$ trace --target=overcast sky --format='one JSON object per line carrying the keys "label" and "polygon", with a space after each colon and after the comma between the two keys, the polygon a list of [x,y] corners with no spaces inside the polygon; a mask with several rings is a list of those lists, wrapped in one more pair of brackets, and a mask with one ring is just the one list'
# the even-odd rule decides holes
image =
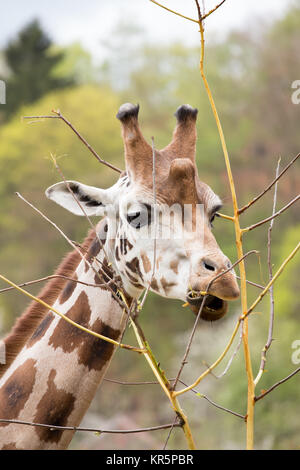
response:
{"label": "overcast sky", "polygon": [[[100,45],[100,41],[106,38],[120,19],[131,19],[144,28],[150,38],[157,42],[175,39],[191,44],[198,42],[197,25],[169,13],[147,0],[23,0],[10,0],[1,6],[0,23],[0,48],[15,35],[17,31],[33,18],[39,18],[47,31],[55,42],[64,45],[78,41],[96,57],[101,57],[104,53],[104,49]],[[207,34],[222,35],[232,29],[243,29],[251,27],[253,21],[265,20],[269,21],[282,15],[292,0],[227,0],[224,5],[207,20],[206,25]],[[160,0],[163,4],[188,16],[196,18],[196,12],[194,0]],[[219,0],[205,0],[206,12],[217,4]]]}

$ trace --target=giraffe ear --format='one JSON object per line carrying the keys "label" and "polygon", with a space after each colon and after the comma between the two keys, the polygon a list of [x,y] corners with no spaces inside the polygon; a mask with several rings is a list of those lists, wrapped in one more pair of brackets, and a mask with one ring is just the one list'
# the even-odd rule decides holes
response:
{"label": "giraffe ear", "polygon": [[102,189],[82,184],[75,181],[68,181],[66,182],[62,182],[55,184],[47,189],[45,193],[47,197],[69,211],[76,215],[83,216],[86,214],[89,216],[103,216],[107,205],[111,203],[109,195],[109,190]]}

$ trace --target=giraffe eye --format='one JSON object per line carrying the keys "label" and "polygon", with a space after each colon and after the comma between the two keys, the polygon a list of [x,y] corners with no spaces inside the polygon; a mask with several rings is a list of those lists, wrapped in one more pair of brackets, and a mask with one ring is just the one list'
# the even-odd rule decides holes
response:
{"label": "giraffe eye", "polygon": [[127,221],[130,225],[136,229],[139,229],[144,226],[149,225],[150,225],[151,221],[151,206],[147,204],[144,204],[139,210],[135,210],[131,212],[128,212],[126,216]]}
{"label": "giraffe eye", "polygon": [[210,224],[212,228],[213,226],[213,221],[214,221],[216,217],[218,217],[220,216],[216,213],[215,213],[211,216],[210,220]]}

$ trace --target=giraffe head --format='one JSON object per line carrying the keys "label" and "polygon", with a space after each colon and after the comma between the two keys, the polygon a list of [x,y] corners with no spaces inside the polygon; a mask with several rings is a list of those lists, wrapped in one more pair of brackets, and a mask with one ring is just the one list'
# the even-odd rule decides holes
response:
{"label": "giraffe head", "polygon": [[[139,127],[138,118],[139,107],[128,103],[120,107],[117,117],[121,122],[125,153],[126,171],[112,187],[104,189],[89,186],[73,181],[68,182],[69,187],[63,182],[51,186],[46,192],[47,196],[76,215],[83,215],[82,206],[87,215],[106,216],[107,220],[104,249],[115,270],[121,277],[126,292],[136,298],[150,285],[152,290],[162,296],[187,301],[196,314],[202,301],[202,293],[211,282],[209,293],[201,317],[207,320],[216,320],[224,316],[227,310],[227,301],[236,299],[240,294],[234,271],[229,269],[231,264],[219,247],[212,232],[212,220],[222,204],[220,199],[211,188],[199,179],[195,160],[196,146],[196,126],[197,110],[187,105],[180,106],[175,114],[177,122],[171,143],[159,152],[146,142]],[[223,271],[227,272],[211,283],[213,279]]]}

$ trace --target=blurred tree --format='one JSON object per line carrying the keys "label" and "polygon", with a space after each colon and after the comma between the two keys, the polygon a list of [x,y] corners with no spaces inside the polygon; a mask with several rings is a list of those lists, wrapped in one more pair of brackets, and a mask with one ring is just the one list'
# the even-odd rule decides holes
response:
{"label": "blurred tree", "polygon": [[73,81],[77,84],[82,84],[95,83],[98,73],[96,68],[93,63],[92,58],[90,53],[84,49],[80,43],[76,42],[64,48],[54,45],[51,48],[51,54],[63,54],[62,58],[53,69],[53,73],[52,74],[54,78],[63,79],[69,82]]}
{"label": "blurred tree", "polygon": [[5,110],[7,118],[11,116],[21,105],[34,102],[47,92],[51,90],[65,87],[72,84],[73,79],[68,76],[68,79],[55,77],[53,75],[53,70],[64,57],[64,52],[50,53],[52,42],[42,29],[38,21],[35,20],[29,24],[19,33],[18,37],[10,42],[4,50],[4,56],[10,72],[7,82],[7,103]]}
{"label": "blurred tree", "polygon": [[[61,224],[72,239],[82,239],[89,229],[83,217],[75,219],[48,202],[44,194],[45,189],[55,182],[61,180],[61,176],[55,171],[50,158],[50,152],[57,156],[59,163],[67,178],[105,187],[115,182],[119,175],[98,162],[70,129],[63,122],[54,119],[31,124],[27,121],[21,121],[18,114],[0,129],[0,201],[0,261],[1,271],[17,281],[24,279],[37,278],[52,271],[60,261],[64,253],[69,252],[69,246],[62,242],[59,235],[41,218],[15,196],[17,190]],[[101,88],[93,86],[83,86],[49,93],[36,104],[21,108],[22,115],[48,114],[52,108],[59,107],[88,141],[104,158],[122,168],[124,164],[122,160],[123,150],[119,123],[115,117],[119,104],[118,97],[107,88]],[[6,319],[10,324],[15,314],[19,315],[24,307],[24,299],[19,295],[9,294],[8,298],[0,297],[0,303],[5,302]],[[54,256],[40,257],[46,245]]]}

